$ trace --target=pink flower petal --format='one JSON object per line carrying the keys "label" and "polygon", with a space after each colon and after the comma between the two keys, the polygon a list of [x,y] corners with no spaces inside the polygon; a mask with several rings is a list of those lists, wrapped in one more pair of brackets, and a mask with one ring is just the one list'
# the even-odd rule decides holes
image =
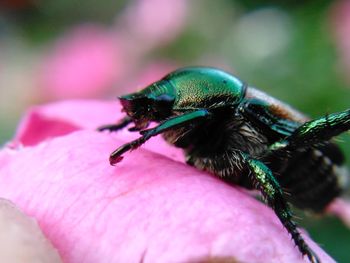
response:
{"label": "pink flower petal", "polygon": [[[107,102],[88,100],[75,101],[73,100],[52,103],[48,106],[40,106],[34,107],[23,117],[13,141],[9,145],[13,148],[20,146],[33,146],[47,139],[68,134],[81,129],[95,130],[100,126],[105,124],[114,123],[122,118],[120,105],[116,101]],[[184,161],[183,153],[179,149],[169,146],[160,136],[152,139],[153,143],[146,143],[144,147],[149,150],[160,153],[166,152],[168,156],[175,160]],[[117,133],[118,136],[126,142],[136,138],[140,135],[136,133],[130,133],[126,129]]]}
{"label": "pink flower petal", "polygon": [[[124,131],[113,134],[96,132],[92,129],[103,123],[112,122],[120,116],[112,104],[99,102],[86,102],[80,101],[60,103],[36,108],[26,117],[15,139],[23,143],[24,147],[3,149],[0,154],[0,196],[14,201],[23,211],[37,219],[43,231],[58,250],[64,262],[140,262],[180,262],[207,261],[215,259],[223,259],[241,262],[305,262],[289,236],[272,211],[268,207],[246,194],[237,187],[231,187],[215,177],[172,159],[179,151],[163,144],[160,152],[157,144],[161,139],[154,138],[140,149],[125,155],[125,159],[114,168],[108,164],[108,155],[115,148],[131,138],[128,132]],[[48,126],[46,136],[35,136],[30,148],[22,139],[32,137],[26,133],[34,134],[36,126],[40,128],[40,134],[45,128],[45,122]],[[321,258],[322,262],[335,262],[306,236],[306,240]],[[36,124],[30,123],[33,115],[37,118]],[[58,132],[60,124],[66,132]],[[55,130],[48,127],[55,124]],[[67,129],[67,125],[75,128]],[[158,149],[159,153],[153,152]]]}
{"label": "pink flower petal", "polygon": [[188,2],[184,0],[171,1],[157,0],[150,0],[146,1],[138,0],[133,2],[126,10],[125,15],[125,23],[132,36],[136,38],[137,43],[143,43],[139,48],[145,49],[156,46],[163,45],[170,42],[172,40],[178,35],[183,28],[186,22],[187,11],[188,7]]}
{"label": "pink flower petal", "polygon": [[39,75],[39,82],[47,99],[89,98],[95,98],[103,94],[116,83],[117,79],[123,75],[127,66],[125,62],[124,50],[120,42],[107,29],[97,25],[81,25],[66,33],[54,46],[48,55],[44,60]]}
{"label": "pink flower petal", "polygon": [[335,39],[335,43],[338,49],[339,53],[339,59],[343,67],[344,74],[346,78],[350,81],[349,75],[350,69],[350,37],[349,39],[350,31],[350,0],[339,0],[334,2],[330,14],[332,30],[334,34]]}
{"label": "pink flower petal", "polygon": [[349,227],[350,229],[350,200],[345,199],[341,198],[337,198],[328,206],[327,211],[330,214],[332,214],[336,216],[343,221],[343,223]]}

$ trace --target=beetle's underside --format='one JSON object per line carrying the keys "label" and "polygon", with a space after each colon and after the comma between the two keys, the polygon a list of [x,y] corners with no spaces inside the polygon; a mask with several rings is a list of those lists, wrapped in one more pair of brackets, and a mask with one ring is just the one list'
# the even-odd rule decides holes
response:
{"label": "beetle's underside", "polygon": [[236,120],[229,121],[227,125],[235,126],[230,129],[234,133],[224,134],[228,129],[221,127],[228,121],[216,118],[215,122],[198,124],[198,128],[193,128],[193,123],[190,130],[183,127],[163,133],[166,140],[179,147],[185,148],[187,163],[200,169],[208,171],[222,178],[228,182],[241,185],[249,189],[254,189],[251,180],[247,179],[247,171],[239,158],[239,154],[236,149],[242,149],[251,156],[260,160],[270,168],[284,191],[286,199],[299,208],[311,210],[315,212],[322,212],[325,208],[335,197],[339,196],[344,186],[342,179],[347,176],[347,171],[343,166],[344,158],[337,145],[330,142],[326,142],[308,147],[298,149],[291,152],[275,154],[269,151],[269,146],[273,144],[258,130],[253,129],[247,120],[244,120],[244,124],[238,125]]}

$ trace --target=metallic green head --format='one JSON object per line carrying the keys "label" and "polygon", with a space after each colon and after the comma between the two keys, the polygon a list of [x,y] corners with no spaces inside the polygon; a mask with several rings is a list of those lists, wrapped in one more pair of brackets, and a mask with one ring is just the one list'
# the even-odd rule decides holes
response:
{"label": "metallic green head", "polygon": [[241,102],[245,95],[246,84],[235,77],[219,69],[204,67],[189,67],[176,70],[163,78],[138,92],[129,94],[119,97],[124,110],[134,121],[137,127],[140,128],[146,127],[149,121],[161,121],[179,112],[189,111],[202,108],[209,109],[224,107],[234,107]]}

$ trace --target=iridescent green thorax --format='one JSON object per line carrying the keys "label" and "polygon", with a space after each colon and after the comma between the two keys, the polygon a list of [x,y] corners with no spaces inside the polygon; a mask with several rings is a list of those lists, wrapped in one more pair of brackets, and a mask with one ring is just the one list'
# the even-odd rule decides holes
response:
{"label": "iridescent green thorax", "polygon": [[214,68],[198,67],[190,67],[188,68],[183,68],[173,72],[166,76],[163,80],[167,80],[175,89],[176,93],[176,97],[174,106],[174,110],[179,109],[179,110],[189,108],[214,108],[222,106],[237,105],[245,97],[246,84],[237,78],[223,71]]}

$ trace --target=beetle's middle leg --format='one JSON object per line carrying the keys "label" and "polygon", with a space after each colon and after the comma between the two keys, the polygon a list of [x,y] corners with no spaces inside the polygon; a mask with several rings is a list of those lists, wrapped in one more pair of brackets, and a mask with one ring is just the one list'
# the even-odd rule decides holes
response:
{"label": "beetle's middle leg", "polygon": [[316,255],[312,250],[306,243],[297,229],[296,224],[292,220],[292,214],[288,204],[284,198],[282,188],[274,177],[270,169],[264,164],[261,161],[251,158],[247,155],[241,154],[244,163],[247,167],[249,171],[249,179],[255,187],[257,189],[262,193],[268,204],[274,211],[283,225],[291,235],[294,242],[302,254],[307,256],[312,263],[319,263],[320,261]]}
{"label": "beetle's middle leg", "polygon": [[121,156],[126,152],[137,148],[140,146],[152,137],[162,133],[170,129],[176,128],[200,119],[206,118],[211,114],[207,110],[201,109],[194,111],[188,112],[181,115],[170,118],[162,122],[157,126],[153,128],[141,131],[142,136],[139,138],[123,145],[114,151],[110,156],[110,163],[113,165],[121,161],[123,157]]}
{"label": "beetle's middle leg", "polygon": [[303,124],[294,131],[291,135],[287,137],[283,140],[276,143],[270,146],[270,149],[274,151],[289,150],[308,147],[323,142],[328,141],[332,138],[346,131],[350,130],[350,109],[341,112],[335,113],[313,120],[307,122]]}

